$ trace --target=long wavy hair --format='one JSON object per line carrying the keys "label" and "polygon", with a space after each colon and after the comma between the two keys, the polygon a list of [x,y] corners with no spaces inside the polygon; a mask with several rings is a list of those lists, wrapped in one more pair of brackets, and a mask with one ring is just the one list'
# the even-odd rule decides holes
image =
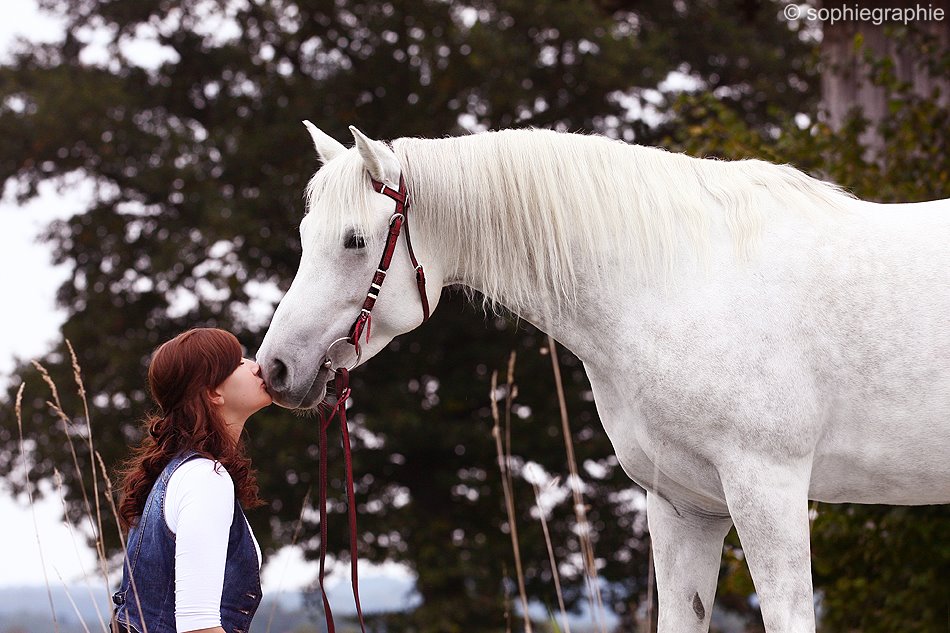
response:
{"label": "long wavy hair", "polygon": [[210,393],[226,379],[242,362],[242,348],[235,336],[223,330],[211,328],[196,328],[185,332],[159,346],[153,354],[148,371],[148,381],[152,397],[159,410],[146,416],[143,424],[146,434],[142,442],[133,452],[120,471],[121,498],[119,512],[123,529],[128,531],[141,515],[151,488],[171,459],[180,452],[192,450],[219,463],[227,470],[234,483],[236,497],[245,509],[259,506],[265,503],[259,497],[256,475],[246,454],[242,437],[236,444],[226,431],[226,424],[210,398]]}

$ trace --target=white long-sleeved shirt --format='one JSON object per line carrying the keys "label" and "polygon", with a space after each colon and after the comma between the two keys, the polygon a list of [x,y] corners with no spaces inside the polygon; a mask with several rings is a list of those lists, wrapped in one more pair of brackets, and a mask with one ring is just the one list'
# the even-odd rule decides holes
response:
{"label": "white long-sleeved shirt", "polygon": [[[169,528],[176,536],[175,559],[175,606],[176,626],[178,633],[221,626],[220,608],[230,530],[234,515],[235,492],[232,479],[223,466],[205,458],[196,457],[182,464],[172,475],[167,486],[164,510],[164,517]],[[252,530],[248,526],[261,565],[261,551]]]}

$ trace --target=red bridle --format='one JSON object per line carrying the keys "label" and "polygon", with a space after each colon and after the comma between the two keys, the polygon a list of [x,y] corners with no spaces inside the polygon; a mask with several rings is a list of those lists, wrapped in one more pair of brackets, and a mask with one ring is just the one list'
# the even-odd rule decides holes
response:
{"label": "red bridle", "polygon": [[410,205],[410,195],[404,178],[401,174],[398,191],[381,182],[371,179],[372,186],[375,191],[394,200],[396,204],[394,212],[390,220],[390,226],[382,256],[359,315],[350,331],[349,340],[359,354],[359,341],[365,326],[367,343],[369,342],[371,326],[371,313],[391,263],[401,231],[404,227],[408,253],[416,274],[416,279],[423,310],[423,324],[429,317],[429,309],[425,286],[425,277],[423,268],[416,258],[412,246],[408,220]]}
{"label": "red bridle", "polygon": [[368,344],[371,334],[372,311],[389,268],[401,233],[404,227],[408,253],[416,274],[416,280],[423,311],[423,324],[427,321],[430,315],[426,291],[424,270],[414,254],[408,222],[410,206],[410,196],[404,177],[400,175],[399,189],[395,189],[381,182],[371,179],[372,186],[375,191],[394,200],[396,204],[395,209],[390,219],[389,229],[383,252],[360,312],[353,325],[348,336],[333,341],[328,348],[325,366],[331,369],[332,363],[330,352],[338,344],[349,344],[354,347],[357,357],[349,369],[353,369],[359,362],[361,357],[360,339],[365,329],[365,339]]}
{"label": "red bridle", "polygon": [[[320,421],[319,449],[320,453],[319,479],[320,549],[319,581],[325,612],[328,633],[335,633],[333,618],[324,587],[327,529],[327,429],[335,417],[340,418],[345,461],[350,544],[351,579],[358,618],[363,633],[365,629],[358,591],[356,506],[351,451],[347,425],[345,403],[350,395],[348,367],[341,367],[336,370],[335,389],[337,400],[335,406],[322,402],[319,407]],[[408,220],[410,197],[404,178],[401,174],[398,191],[371,178],[371,183],[375,191],[394,200],[396,204],[382,256],[359,314],[352,327],[348,337],[332,342],[327,352],[329,365],[330,350],[337,342],[347,342],[354,346],[357,356],[354,365],[358,364],[361,354],[359,342],[365,329],[367,344],[370,340],[372,311],[392,260],[400,233],[405,229],[406,241],[409,256],[416,273],[416,279],[423,310],[423,323],[429,319],[429,307],[426,294],[424,269],[415,256],[411,242]]]}

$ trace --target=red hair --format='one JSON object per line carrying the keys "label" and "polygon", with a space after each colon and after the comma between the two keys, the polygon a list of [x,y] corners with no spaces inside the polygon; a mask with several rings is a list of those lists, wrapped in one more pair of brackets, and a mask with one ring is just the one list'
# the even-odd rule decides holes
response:
{"label": "red hair", "polygon": [[217,409],[210,401],[209,393],[222,383],[240,364],[242,359],[241,345],[232,333],[212,328],[197,328],[185,332],[159,346],[153,354],[148,371],[148,381],[152,397],[161,411],[147,416],[143,423],[147,435],[125,463],[120,473],[121,484],[120,520],[126,532],[141,515],[152,487],[165,467],[177,453],[192,450],[223,465],[234,482],[236,497],[245,509],[259,506],[265,503],[259,498],[255,471],[251,467],[251,460],[246,456],[243,439],[233,442]]}

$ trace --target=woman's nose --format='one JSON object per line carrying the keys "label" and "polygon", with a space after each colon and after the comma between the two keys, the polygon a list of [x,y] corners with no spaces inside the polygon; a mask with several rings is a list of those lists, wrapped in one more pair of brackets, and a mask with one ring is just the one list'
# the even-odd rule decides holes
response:
{"label": "woman's nose", "polygon": [[252,373],[255,375],[259,377],[261,376],[261,367],[256,361],[252,360],[251,359],[251,363]]}

